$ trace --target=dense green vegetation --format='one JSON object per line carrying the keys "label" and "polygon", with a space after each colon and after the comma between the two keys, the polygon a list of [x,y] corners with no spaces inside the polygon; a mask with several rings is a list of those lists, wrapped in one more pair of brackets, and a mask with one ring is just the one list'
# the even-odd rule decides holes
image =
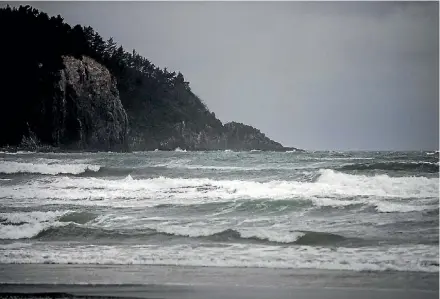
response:
{"label": "dense green vegetation", "polygon": [[112,39],[105,40],[90,27],[83,27],[79,25],[72,27],[65,23],[61,16],[52,17],[29,6],[21,6],[17,8],[5,8],[0,10],[0,31],[2,38],[1,57],[3,57],[2,73],[3,107],[7,104],[8,109],[1,109],[0,116],[1,126],[11,128],[1,136],[0,144],[17,144],[28,131],[28,127],[38,135],[44,143],[52,143],[48,128],[51,124],[50,119],[41,119],[39,115],[45,101],[49,101],[53,96],[52,84],[57,78],[59,70],[63,68],[62,55],[70,55],[79,58],[83,55],[89,56],[106,66],[117,79],[121,101],[129,117],[130,129],[158,140],[169,133],[175,125],[184,121],[187,128],[197,130],[207,125],[222,131],[223,125],[191,90],[182,73],[170,72],[167,68],[161,69],[139,54],[134,50],[130,52],[126,51]]}

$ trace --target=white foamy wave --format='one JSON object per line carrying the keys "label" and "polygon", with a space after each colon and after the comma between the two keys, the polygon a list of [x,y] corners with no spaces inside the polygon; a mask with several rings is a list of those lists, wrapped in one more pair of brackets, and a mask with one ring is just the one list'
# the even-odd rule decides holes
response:
{"label": "white foamy wave", "polygon": [[30,238],[35,236],[42,231],[55,224],[55,220],[61,216],[71,211],[49,211],[45,212],[37,211],[32,212],[0,213],[0,219],[2,220],[0,224],[0,239],[15,239]]}
{"label": "white foamy wave", "polygon": [[162,163],[157,164],[153,164],[152,167],[157,167],[174,168],[181,168],[186,166],[191,160],[187,159],[173,159],[173,160]]}
{"label": "white foamy wave", "polygon": [[133,181],[133,179],[131,175],[130,174],[126,176],[124,180],[124,181],[128,182]]}
{"label": "white foamy wave", "polygon": [[32,246],[32,243],[14,242],[16,243],[4,244],[0,244],[0,250],[5,249],[19,249],[24,247],[28,247]]}
{"label": "white foamy wave", "polygon": [[163,167],[171,169],[182,169],[205,170],[220,170],[243,171],[254,171],[277,170],[301,170],[313,168],[319,168],[319,165],[317,163],[306,166],[302,165],[294,164],[290,165],[270,164],[260,164],[257,166],[241,166],[219,165],[208,165],[194,164],[190,164],[191,160],[189,159],[177,159],[162,163],[152,165],[152,167]]}
{"label": "white foamy wave", "polygon": [[[222,233],[231,230],[236,231],[241,237],[246,239],[255,238],[262,240],[267,240],[272,242],[285,243],[293,243],[305,233],[286,230],[275,229],[256,227],[231,227],[227,225],[230,224],[226,221],[223,223],[217,220],[215,223],[208,224],[203,222],[197,223],[198,222],[192,223],[189,227],[178,223],[174,224],[164,223],[160,223],[153,225],[144,226],[143,228],[147,228],[162,233],[179,236],[196,238],[197,237],[207,237]],[[213,225],[216,228],[212,228]]]}
{"label": "white foamy wave", "polygon": [[202,169],[209,170],[240,170],[247,171],[256,170],[260,170],[257,168],[246,167],[232,166],[224,166],[204,165],[175,165],[174,167],[170,165],[167,167],[172,168],[181,168],[198,170]]}
{"label": "white foamy wave", "polygon": [[309,169],[314,167],[314,165],[304,166],[294,165],[290,166],[272,165],[262,165],[253,167],[233,166],[209,165],[199,165],[195,164],[191,165],[188,164],[184,165],[173,165],[175,166],[168,165],[167,168],[175,168],[194,169],[199,170],[203,169],[204,170],[220,170],[243,171],[257,171],[276,170],[280,171],[281,170],[287,170],[291,171],[296,170],[304,170]]}
{"label": "white foamy wave", "polygon": [[439,151],[435,151],[433,152],[428,152],[425,154],[430,155],[438,155],[439,153]]}
{"label": "white foamy wave", "polygon": [[439,165],[439,162],[429,162],[423,161],[420,161],[416,162],[411,162],[411,164],[420,165],[420,164],[429,165]]}
{"label": "white foamy wave", "polygon": [[47,212],[39,211],[33,211],[31,212],[18,212],[4,213],[0,213],[0,219],[3,219],[10,223],[14,223],[14,224],[26,222],[46,222],[51,221],[69,212],[70,211],[45,211]]}
{"label": "white foamy wave", "polygon": [[179,147],[178,146],[175,150],[175,152],[187,152],[187,150],[186,149],[182,149]]}
{"label": "white foamy wave", "polygon": [[173,235],[179,236],[196,238],[197,237],[205,237],[210,236],[214,234],[222,232],[223,230],[222,228],[218,228],[214,229],[209,227],[195,226],[186,226],[175,224],[177,225],[169,225],[161,223],[162,224],[146,226],[147,228],[155,230],[158,232]]}
{"label": "white foamy wave", "polygon": [[398,212],[402,213],[413,212],[431,210],[438,208],[438,205],[416,205],[404,204],[391,202],[381,201],[383,202],[378,202],[374,205],[376,205],[376,210],[383,213],[389,213]]}
{"label": "white foamy wave", "polygon": [[380,196],[405,198],[412,197],[420,198],[429,197],[438,197],[439,183],[438,178],[414,177],[390,177],[386,175],[367,176],[363,175],[355,175],[347,174],[328,169],[324,169],[320,171],[321,175],[318,179],[317,183],[331,186],[336,189],[334,190],[347,191],[346,194],[357,195],[363,195]]}
{"label": "white foamy wave", "polygon": [[146,155],[159,152],[163,152],[163,151],[158,149],[154,149],[154,150],[136,151],[132,151],[131,154],[142,155]]}
{"label": "white foamy wave", "polygon": [[301,237],[305,235],[304,233],[300,232],[294,232],[278,230],[274,230],[263,228],[251,227],[253,228],[245,228],[237,230],[243,238],[256,238],[262,240],[267,240],[272,242],[285,243],[292,243],[296,241]]}
{"label": "white foamy wave", "polygon": [[0,151],[0,154],[14,155],[18,155],[23,154],[21,155],[32,154],[36,154],[36,152],[28,151],[20,151],[14,152]]}
{"label": "white foamy wave", "polygon": [[14,205],[18,204],[22,201],[32,205],[44,204],[48,201],[53,204],[58,203],[84,205],[139,207],[154,206],[162,204],[179,204],[183,205],[244,200],[262,199],[271,200],[284,199],[312,201],[316,206],[344,206],[356,204],[373,204],[372,198],[397,199],[429,198],[438,200],[438,179],[421,177],[406,177],[392,178],[385,175],[371,177],[345,174],[323,169],[321,176],[314,182],[282,181],[259,182],[235,180],[189,179],[170,178],[162,177],[150,179],[137,180],[129,176],[121,180],[109,180],[94,178],[81,178],[57,177],[49,179],[38,179],[25,185],[13,186],[3,186],[0,190],[0,198],[11,198],[15,200],[7,203]]}
{"label": "white foamy wave", "polygon": [[369,157],[322,157],[320,158],[312,158],[314,159],[324,161],[332,161],[349,160],[371,160],[375,158]]}
{"label": "white foamy wave", "polygon": [[101,167],[97,165],[81,164],[59,164],[37,163],[29,163],[10,161],[0,161],[0,173],[6,174],[23,173],[34,173],[54,175],[59,174],[79,174],[84,172],[88,170],[97,172]]}
{"label": "white foamy wave", "polygon": [[30,247],[0,249],[0,263],[32,263],[81,264],[134,264],[157,265],[197,266],[220,267],[257,267],[266,268],[321,269],[360,271],[385,271],[389,270],[402,271],[439,272],[438,259],[438,246],[432,245],[413,245],[389,247],[369,247],[353,248],[339,247],[335,248],[304,246],[290,246],[284,247],[264,245],[232,244],[228,246],[216,247],[190,244],[174,245],[165,247],[154,245],[117,245],[113,246],[95,245],[37,245]]}
{"label": "white foamy wave", "polygon": [[0,225],[0,239],[17,239],[30,238],[37,235],[39,233],[50,226],[49,224],[39,223],[28,223],[20,225]]}

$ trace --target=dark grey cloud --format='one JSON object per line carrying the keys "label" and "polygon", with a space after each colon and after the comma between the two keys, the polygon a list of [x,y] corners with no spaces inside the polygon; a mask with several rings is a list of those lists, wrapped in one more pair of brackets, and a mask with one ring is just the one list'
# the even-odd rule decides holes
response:
{"label": "dark grey cloud", "polygon": [[439,138],[438,65],[438,2],[164,2],[32,2],[31,5],[52,15],[61,14],[69,24],[91,25],[105,38],[112,36],[128,50],[133,48],[159,66],[182,71],[196,93],[200,96],[222,121],[236,120],[256,126],[272,138],[285,144],[310,149],[370,149],[413,150],[438,148]]}

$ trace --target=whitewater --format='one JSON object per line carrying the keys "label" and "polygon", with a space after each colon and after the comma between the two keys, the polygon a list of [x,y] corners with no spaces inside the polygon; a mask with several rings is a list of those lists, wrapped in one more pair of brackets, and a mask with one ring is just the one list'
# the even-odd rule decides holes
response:
{"label": "whitewater", "polygon": [[127,153],[66,153],[0,152],[0,264],[152,265],[211,267],[336,270],[359,271],[439,273],[438,231],[439,221],[439,173],[438,152],[236,152],[232,151],[194,152],[179,149],[171,152],[160,151]]}

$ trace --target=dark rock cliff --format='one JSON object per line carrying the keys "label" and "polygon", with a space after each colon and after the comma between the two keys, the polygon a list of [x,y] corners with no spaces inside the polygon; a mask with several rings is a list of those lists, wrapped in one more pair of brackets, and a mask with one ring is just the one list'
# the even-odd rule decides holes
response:
{"label": "dark rock cliff", "polygon": [[255,149],[276,151],[291,150],[272,140],[253,127],[233,122],[224,125],[193,91],[182,73],[159,68],[135,51],[127,52],[111,38],[105,41],[93,28],[79,25],[72,27],[64,22],[61,16],[50,16],[29,6],[7,7],[0,10],[0,34],[6,47],[0,47],[0,56],[5,58],[2,64],[2,79],[0,85],[2,91],[0,115],[0,126],[3,130],[0,136],[0,146],[8,146],[42,150],[62,149],[95,151],[154,150],[173,150],[179,147],[188,150],[250,150]]}
{"label": "dark rock cliff", "polygon": [[259,130],[251,126],[240,123],[235,122],[225,123],[226,132],[227,148],[235,150],[283,150],[284,148],[281,144],[272,140],[267,137]]}
{"label": "dark rock cliff", "polygon": [[140,126],[129,128],[129,119],[120,99],[116,80],[103,65],[88,57],[75,58],[70,56],[63,56],[62,61],[63,67],[54,78],[58,78],[52,83],[51,97],[42,102],[40,119],[49,124],[45,130],[41,130],[36,119],[30,119],[27,123],[27,131],[23,135],[20,147],[33,150],[44,149],[48,142],[43,135],[49,128],[50,134],[50,145],[58,148],[72,150],[83,150],[120,151],[132,150],[136,151],[157,149],[164,150],[173,150],[177,148],[189,150],[221,150],[225,149],[240,150],[289,150],[278,143],[268,138],[259,130],[245,124],[234,122],[223,124],[213,114],[203,110],[204,108],[193,106],[186,107],[188,113],[193,113],[193,118],[186,121],[178,121],[174,123],[166,122],[158,129],[154,130]]}
{"label": "dark rock cliff", "polygon": [[[50,151],[59,149],[98,151],[121,151],[128,150],[127,136],[128,128],[127,115],[120,100],[116,80],[110,73],[107,68],[88,57],[75,58],[70,56],[62,56],[61,60],[60,69],[51,72],[43,82],[39,82],[42,87],[36,90],[35,94],[30,93],[31,98],[26,101],[27,97],[20,96],[20,91],[16,92],[24,107],[19,106],[15,109],[10,109],[9,113],[17,116],[16,120],[17,124],[12,123],[15,131],[16,139],[22,139],[19,143],[8,143],[2,145],[13,150],[16,147],[27,150]],[[30,109],[32,113],[19,113]],[[38,68],[43,68],[45,64],[40,64]],[[23,130],[17,130],[22,126]]]}
{"label": "dark rock cliff", "polygon": [[52,128],[52,135],[53,145],[75,149],[110,150],[122,150],[127,148],[126,140],[128,127],[127,115],[120,101],[115,79],[105,67],[88,57],[78,59],[68,56],[64,56],[63,61],[65,67],[60,73],[60,79],[55,85],[55,96],[51,106]]}
{"label": "dark rock cliff", "polygon": [[135,150],[152,150],[156,149],[165,150],[172,150],[179,148],[189,150],[222,150],[227,149],[239,151],[242,150],[282,151],[295,150],[301,151],[297,148],[285,147],[279,143],[272,140],[259,130],[251,126],[235,122],[230,122],[220,126],[214,126],[206,125],[202,128],[195,128],[183,121],[179,123],[162,138],[158,140],[150,139],[146,136],[131,139],[138,141],[131,143],[130,149]]}
{"label": "dark rock cliff", "polygon": [[207,124],[202,128],[199,128],[190,123],[189,124],[183,121],[176,124],[170,129],[162,133],[160,137],[156,135],[150,139],[148,135],[144,135],[140,137],[132,137],[132,142],[129,147],[133,150],[152,150],[156,149],[165,150],[172,150],[179,148],[189,150],[214,150],[225,149],[225,137],[223,133],[224,130],[223,125],[214,127]]}

